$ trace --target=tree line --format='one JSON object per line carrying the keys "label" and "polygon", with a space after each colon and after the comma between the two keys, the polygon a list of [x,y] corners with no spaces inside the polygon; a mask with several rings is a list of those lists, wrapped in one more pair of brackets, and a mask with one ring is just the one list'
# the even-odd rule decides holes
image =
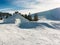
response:
{"label": "tree line", "polygon": [[30,21],[38,21],[38,15],[36,14],[34,14],[34,18],[32,17],[30,13],[28,14],[30,15],[25,14],[24,16],[22,13],[22,16]]}
{"label": "tree line", "polygon": [[19,14],[30,21],[38,21],[38,16],[36,12],[34,15],[34,19],[30,13],[28,15],[26,14],[22,14],[17,11],[16,10],[15,14],[19,13]]}
{"label": "tree line", "polygon": [[[17,11],[16,10],[15,14],[19,13],[19,14],[30,21],[38,21],[38,17],[37,13],[33,15],[35,16],[33,18],[29,12],[28,16],[27,14],[22,14]],[[12,16],[12,14],[8,13],[6,13],[0,12],[0,20],[4,19],[5,18],[9,18],[7,17]]]}
{"label": "tree line", "polygon": [[9,18],[7,17],[12,16],[12,14],[8,13],[6,13],[0,12],[0,20],[4,19],[5,18]]}

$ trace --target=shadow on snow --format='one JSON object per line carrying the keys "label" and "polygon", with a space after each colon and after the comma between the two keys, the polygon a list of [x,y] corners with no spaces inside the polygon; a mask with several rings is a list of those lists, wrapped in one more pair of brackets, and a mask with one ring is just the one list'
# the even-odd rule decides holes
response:
{"label": "shadow on snow", "polygon": [[44,28],[44,26],[55,29],[55,28],[50,25],[46,23],[42,23],[32,22],[27,23],[29,22],[25,23],[21,23],[19,26],[19,27],[24,29],[35,28],[39,27],[40,28]]}

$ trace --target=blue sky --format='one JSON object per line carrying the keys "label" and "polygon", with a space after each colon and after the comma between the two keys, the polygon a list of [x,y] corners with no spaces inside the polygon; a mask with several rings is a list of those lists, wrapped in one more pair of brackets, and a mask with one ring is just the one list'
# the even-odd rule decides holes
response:
{"label": "blue sky", "polygon": [[60,0],[0,0],[0,11],[11,11],[11,12],[15,10],[17,10],[23,12],[28,12],[28,11],[33,13],[34,12],[42,11],[47,10],[58,7],[60,7]]}
{"label": "blue sky", "polygon": [[20,9],[18,8],[23,9],[23,7],[19,7],[15,5],[12,4],[13,1],[11,0],[0,0],[0,9],[9,8],[18,9]]}

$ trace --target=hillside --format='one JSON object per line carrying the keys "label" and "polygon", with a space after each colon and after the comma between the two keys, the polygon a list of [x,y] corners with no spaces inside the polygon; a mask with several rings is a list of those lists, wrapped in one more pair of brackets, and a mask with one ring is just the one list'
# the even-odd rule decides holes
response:
{"label": "hillside", "polygon": [[[43,19],[44,18],[48,20],[57,20],[55,21],[60,20],[60,8],[56,8],[51,10],[40,12],[37,13],[37,14],[40,20],[42,18]],[[31,15],[34,16],[34,14]]]}

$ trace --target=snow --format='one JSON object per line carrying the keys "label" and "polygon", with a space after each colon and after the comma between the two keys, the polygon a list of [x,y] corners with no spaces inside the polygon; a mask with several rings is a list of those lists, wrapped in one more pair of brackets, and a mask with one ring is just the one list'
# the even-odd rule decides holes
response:
{"label": "snow", "polygon": [[[57,20],[59,19],[55,17],[54,19],[57,19],[55,20],[48,20],[52,18],[51,16],[49,19],[45,17],[44,17],[37,21],[33,21],[32,23],[32,21],[30,22],[26,19],[20,16],[18,15],[20,14],[14,14],[14,15],[4,20],[4,23],[0,24],[0,45],[60,45],[60,21],[55,21]],[[46,14],[47,14],[47,13],[46,12]],[[42,14],[42,16],[43,16],[43,15]],[[46,15],[45,14],[45,16],[46,16]],[[47,15],[47,17],[48,17],[48,16]],[[11,21],[11,19],[12,19],[12,20]]]}
{"label": "snow", "polygon": [[[60,45],[60,29],[55,29],[47,27],[43,25],[41,26],[43,27],[40,27],[41,25],[35,28],[26,29],[20,28],[14,24],[0,24],[0,45]],[[59,24],[55,22],[49,21],[52,22],[52,25],[53,23],[55,27],[55,24]],[[41,23],[45,23],[47,22],[42,22],[44,21],[40,22]],[[51,24],[49,22],[47,23],[49,24]],[[37,23],[39,23],[38,21]],[[36,23],[36,22],[35,21],[35,23]]]}
{"label": "snow", "polygon": [[[39,18],[40,19],[44,19],[53,20],[58,21],[56,20],[60,21],[60,8],[56,8],[54,9],[53,9],[41,12],[37,12],[37,14]],[[34,14],[31,15],[34,16]]]}
{"label": "snow", "polygon": [[3,21],[3,23],[15,23],[19,24],[17,23],[29,22],[28,20],[23,17],[18,13],[19,14],[14,14],[6,19],[6,17]]}

